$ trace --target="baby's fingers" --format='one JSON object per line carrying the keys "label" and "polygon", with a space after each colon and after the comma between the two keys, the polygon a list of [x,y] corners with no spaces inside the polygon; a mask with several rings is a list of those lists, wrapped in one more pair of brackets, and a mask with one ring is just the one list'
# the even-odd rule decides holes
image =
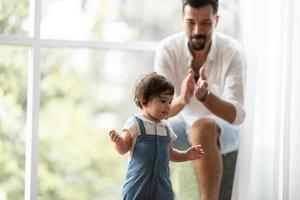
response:
{"label": "baby's fingers", "polygon": [[110,136],[117,133],[114,129],[110,131],[109,134]]}
{"label": "baby's fingers", "polygon": [[118,134],[117,133],[113,133],[111,137],[113,141],[115,141],[116,142],[118,138]]}
{"label": "baby's fingers", "polygon": [[204,150],[201,145],[198,145],[194,147],[193,151],[196,157],[198,158],[202,157],[205,153]]}
{"label": "baby's fingers", "polygon": [[120,137],[118,133],[114,130],[113,130],[109,132],[109,135],[112,141],[117,142],[120,140]]}
{"label": "baby's fingers", "polygon": [[198,145],[195,147],[197,151],[201,153],[205,153],[203,147],[202,149],[202,145]]}

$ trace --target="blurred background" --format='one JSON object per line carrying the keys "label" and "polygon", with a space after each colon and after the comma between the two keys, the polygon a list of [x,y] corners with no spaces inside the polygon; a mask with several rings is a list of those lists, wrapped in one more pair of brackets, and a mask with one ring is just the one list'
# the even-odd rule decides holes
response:
{"label": "blurred background", "polygon": [[[127,118],[140,111],[133,102],[132,92],[135,80],[143,73],[152,71],[154,52],[157,42],[169,35],[182,30],[181,11],[181,0],[153,0],[149,1],[131,0],[40,0],[41,11],[40,22],[40,37],[36,39],[41,46],[39,56],[41,74],[39,87],[40,99],[38,138],[39,148],[37,166],[38,170],[37,199],[42,200],[58,199],[89,200],[116,200],[121,198],[121,191],[127,168],[127,156],[118,155],[108,137],[108,131],[113,128],[120,131]],[[30,23],[30,15],[36,10],[30,9],[32,1],[26,0],[0,0],[0,200],[15,200],[24,199],[25,181],[26,136],[28,76],[31,71],[30,53],[34,45]],[[240,34],[238,0],[222,0],[220,4],[220,13],[219,30],[239,40]],[[82,42],[80,47],[76,46],[77,42]]]}

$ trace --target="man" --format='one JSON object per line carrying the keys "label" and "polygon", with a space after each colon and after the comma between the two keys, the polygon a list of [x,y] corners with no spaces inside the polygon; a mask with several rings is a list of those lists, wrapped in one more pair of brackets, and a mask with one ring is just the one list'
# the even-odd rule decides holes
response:
{"label": "man", "polygon": [[178,139],[182,149],[186,147],[185,145],[197,145],[201,143],[206,153],[203,159],[194,162],[202,200],[214,200],[218,199],[221,182],[222,172],[222,155],[237,150],[239,145],[239,126],[243,121],[245,117],[245,112],[243,106],[243,65],[241,53],[241,46],[236,40],[215,31],[219,19],[218,12],[218,0],[183,0],[183,5],[182,9],[185,28],[185,32],[180,33],[170,36],[162,41],[159,46],[156,53],[154,66],[156,71],[169,79],[175,85],[175,98],[171,106],[171,112],[170,116],[177,116],[170,120],[175,133],[179,135]]}

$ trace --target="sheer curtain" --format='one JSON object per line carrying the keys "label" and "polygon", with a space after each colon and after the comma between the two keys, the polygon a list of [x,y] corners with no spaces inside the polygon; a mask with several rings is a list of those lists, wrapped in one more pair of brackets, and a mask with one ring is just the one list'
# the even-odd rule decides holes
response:
{"label": "sheer curtain", "polygon": [[300,157],[298,154],[300,146],[300,32],[300,0],[241,0],[242,43],[243,43],[247,65],[246,95],[245,104],[247,112],[247,117],[243,129],[232,198],[234,200],[300,200]]}

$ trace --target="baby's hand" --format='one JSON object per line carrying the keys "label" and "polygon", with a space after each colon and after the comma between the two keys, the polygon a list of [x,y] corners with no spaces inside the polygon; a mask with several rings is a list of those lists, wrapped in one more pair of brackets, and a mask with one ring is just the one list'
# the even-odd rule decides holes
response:
{"label": "baby's hand", "polygon": [[205,153],[201,145],[197,145],[197,146],[190,147],[186,152],[187,161],[188,160],[194,160],[202,158]]}
{"label": "baby's hand", "polygon": [[110,139],[115,143],[120,143],[122,141],[122,137],[114,130],[111,130],[109,133]]}

